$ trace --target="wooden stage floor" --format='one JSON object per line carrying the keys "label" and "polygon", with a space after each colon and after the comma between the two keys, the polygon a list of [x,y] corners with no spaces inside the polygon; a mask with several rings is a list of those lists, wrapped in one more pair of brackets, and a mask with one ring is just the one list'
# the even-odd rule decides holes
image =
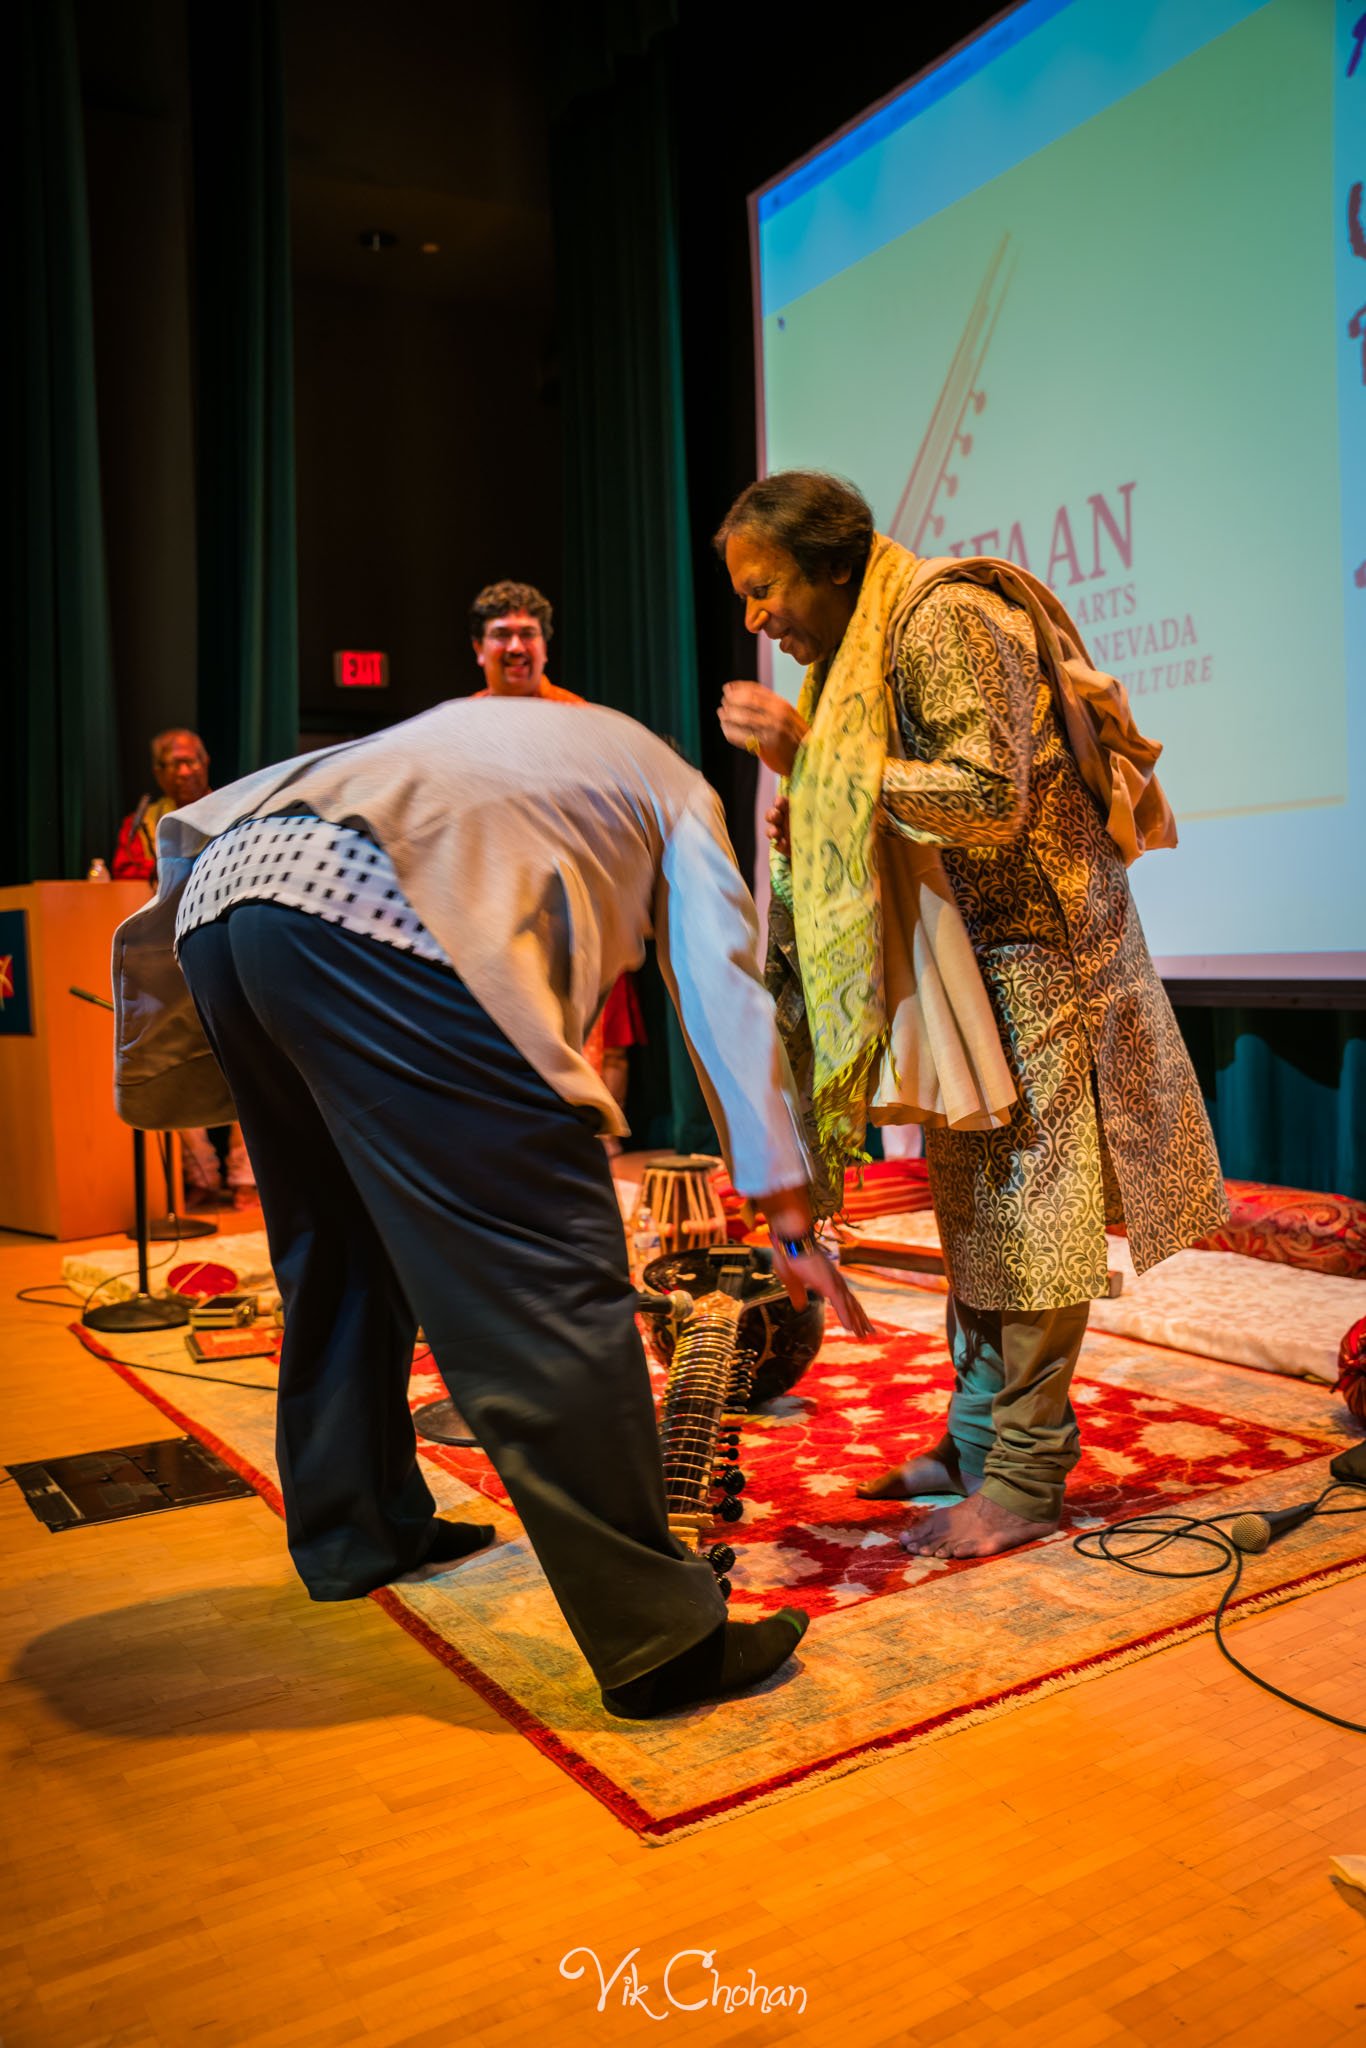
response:
{"label": "wooden stage floor", "polygon": [[[9,1483],[0,1489],[5,1690],[0,2036],[7,2048],[340,2048],[573,2047],[649,2039],[659,2011],[670,2043],[952,2044],[952,2048],[1091,2048],[1091,2044],[1322,2048],[1366,2041],[1366,1895],[1333,1884],[1329,1856],[1366,1853],[1366,1742],[1285,1708],[1231,1671],[1205,1637],[662,1849],[643,1846],[371,1604],[312,1606],[292,1575],[277,1518],[255,1498],[52,1536]],[[172,1433],[144,1401],[70,1340],[61,1311],[16,1303],[15,1290],[57,1278],[58,1248],[10,1238],[0,1249],[0,1463],[75,1452]],[[1366,1710],[1366,1581],[1358,1577],[1275,1610],[1235,1631],[1241,1653],[1284,1685],[1348,1717]],[[806,2009],[666,2005],[662,1980],[671,1956],[709,1949],[722,1984],[801,1987]],[[608,1977],[632,1950],[643,2005],[622,2004],[622,1975],[599,2013],[596,1966],[571,1982],[559,1967],[572,1950],[593,1951]],[[696,1959],[674,1970],[681,2001],[712,1987]]]}

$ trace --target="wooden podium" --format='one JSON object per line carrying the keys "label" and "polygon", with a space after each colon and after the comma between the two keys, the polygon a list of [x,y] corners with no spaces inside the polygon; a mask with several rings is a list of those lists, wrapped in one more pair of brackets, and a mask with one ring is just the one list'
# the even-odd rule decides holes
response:
{"label": "wooden podium", "polygon": [[113,1015],[68,994],[73,983],[107,998],[111,995],[111,944],[117,925],[150,900],[146,882],[53,882],[0,890],[0,911],[25,912],[32,1035],[0,1034],[0,1128],[5,1170],[0,1175],[0,1227],[66,1240],[132,1229],[134,1221],[132,1133],[116,1116],[113,1103]]}

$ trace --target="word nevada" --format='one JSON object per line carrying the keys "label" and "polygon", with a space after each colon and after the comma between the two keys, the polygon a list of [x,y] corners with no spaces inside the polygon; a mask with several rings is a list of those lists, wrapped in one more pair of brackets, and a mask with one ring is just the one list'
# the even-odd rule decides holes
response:
{"label": "word nevada", "polygon": [[636,1961],[640,1948],[630,1950],[609,1977],[595,1951],[587,1947],[569,1950],[559,1963],[560,1975],[573,1982],[587,1976],[591,1967],[599,1987],[596,2011],[605,2012],[610,1995],[619,1989],[619,2004],[638,2009],[653,2021],[668,2019],[670,2011],[693,2012],[710,2008],[729,2014],[738,2011],[764,2013],[782,2009],[805,2013],[807,2001],[806,1988],[793,1985],[767,1986],[759,1983],[752,1968],[747,1973],[748,1981],[725,1982],[714,1966],[715,1951],[692,1949],[676,1952],[665,1965],[657,1991],[640,1977]]}

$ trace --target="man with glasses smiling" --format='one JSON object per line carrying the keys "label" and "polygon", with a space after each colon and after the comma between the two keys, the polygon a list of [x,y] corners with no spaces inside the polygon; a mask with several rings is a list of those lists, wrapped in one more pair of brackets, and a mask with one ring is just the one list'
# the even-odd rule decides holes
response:
{"label": "man with glasses smiling", "polygon": [[513,581],[500,581],[482,589],[471,605],[469,624],[475,657],[485,676],[485,688],[473,696],[538,697],[544,700],[581,703],[587,700],[552,683],[545,673],[547,645],[552,632],[553,611],[549,602],[535,586]]}

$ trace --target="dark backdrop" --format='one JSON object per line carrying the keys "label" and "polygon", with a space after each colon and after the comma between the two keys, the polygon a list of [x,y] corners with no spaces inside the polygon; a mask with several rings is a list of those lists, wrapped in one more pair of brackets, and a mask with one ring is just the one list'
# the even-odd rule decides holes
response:
{"label": "dark backdrop", "polygon": [[136,10],[81,0],[76,9],[84,101],[103,508],[116,699],[119,786],[127,806],[148,784],[147,740],[158,730],[197,719],[194,475],[189,293],[190,221],[188,73],[184,9],[173,0],[140,0]]}
{"label": "dark backdrop", "polygon": [[[293,238],[301,725],[307,741],[392,722],[480,684],[464,629],[469,600],[484,582],[508,575],[536,583],[557,602],[561,583],[561,427],[554,330],[545,10],[538,0],[451,0],[285,0],[283,19]],[[387,695],[336,690],[331,655],[350,646],[388,652],[392,679]],[[374,252],[357,239],[368,228],[393,233],[395,245]]]}
{"label": "dark backdrop", "polygon": [[[469,596],[494,576],[519,574],[559,596],[561,549],[560,407],[554,342],[546,67],[541,0],[506,0],[496,9],[421,0],[283,0],[278,12],[288,151],[298,612],[298,729],[307,743],[392,722],[479,682],[463,628]],[[118,789],[125,809],[149,786],[147,739],[168,724],[204,725],[196,561],[196,237],[186,0],[74,0],[86,158],[102,517],[107,562]],[[384,696],[341,692],[332,684],[332,652],[360,645],[390,653],[392,686]],[[369,227],[393,231],[397,245],[375,253],[358,241]]]}
{"label": "dark backdrop", "polygon": [[793,10],[783,17],[708,0],[689,0],[681,8],[671,74],[679,166],[681,295],[687,450],[692,505],[704,770],[722,791],[741,861],[752,859],[754,767],[721,740],[714,711],[723,681],[756,676],[755,646],[709,542],[731,500],[755,475],[756,427],[752,297],[747,196],[995,16],[1000,7],[978,3],[885,10],[870,33],[815,11]]}
{"label": "dark backdrop", "polygon": [[[608,562],[602,536],[575,535],[579,579],[592,567],[598,648],[614,628],[613,576],[648,622],[651,581],[662,574],[694,623],[671,687],[695,693],[674,727],[698,732],[703,766],[724,795],[741,860],[752,857],[752,764],[720,742],[714,707],[725,679],[754,674],[754,649],[708,545],[711,530],[754,469],[755,425],[747,195],[993,16],[991,5],[891,11],[870,34],[817,14],[692,0],[502,0],[498,8],[420,0],[279,0],[291,243],[300,727],[309,741],[390,721],[476,684],[462,624],[469,594],[492,575],[527,575],[583,624],[563,577],[562,391],[573,389],[575,449],[594,435],[592,352],[605,328],[567,307],[579,279],[572,263],[556,297],[552,239],[552,129],[595,144],[555,160],[556,215],[578,235],[648,233],[658,271],[646,347],[616,350],[614,375],[666,377],[677,524],[652,542],[646,518],[617,518]],[[168,722],[205,723],[195,509],[213,501],[195,410],[202,402],[195,324],[196,225],[185,0],[63,0],[75,25],[83,119],[99,475],[92,480],[108,569],[108,657],[91,646],[91,731],[113,729],[99,766],[129,807],[147,784],[146,738]],[[1363,1014],[1259,1011],[1242,990],[1238,1012],[1183,1014],[1227,1160],[1240,1172],[1366,1191]],[[358,644],[389,652],[393,687],[383,699],[334,689],[331,653]],[[599,694],[592,645],[568,674],[564,639],[552,651],[552,672],[589,696]],[[20,675],[21,729],[48,715],[36,671]],[[630,153],[604,149],[605,125],[639,134],[643,179],[633,179]],[[384,252],[360,247],[366,228],[397,236]],[[14,806],[54,801],[50,790],[16,788]],[[649,85],[650,121],[621,118]],[[76,873],[94,848],[73,839],[65,864]],[[597,487],[612,479],[611,446],[601,449]],[[564,346],[580,351],[572,379],[560,377]],[[638,417],[664,417],[642,384]],[[649,493],[648,464],[631,487]]]}
{"label": "dark backdrop", "polygon": [[[305,281],[295,287],[295,330],[301,729],[321,742],[335,732],[391,723],[483,682],[465,633],[468,601],[483,583],[511,574],[559,593],[559,419],[554,390],[547,387],[541,322],[530,333],[478,309],[380,290]],[[384,695],[336,690],[331,655],[342,648],[381,649],[390,656],[391,686]]]}

